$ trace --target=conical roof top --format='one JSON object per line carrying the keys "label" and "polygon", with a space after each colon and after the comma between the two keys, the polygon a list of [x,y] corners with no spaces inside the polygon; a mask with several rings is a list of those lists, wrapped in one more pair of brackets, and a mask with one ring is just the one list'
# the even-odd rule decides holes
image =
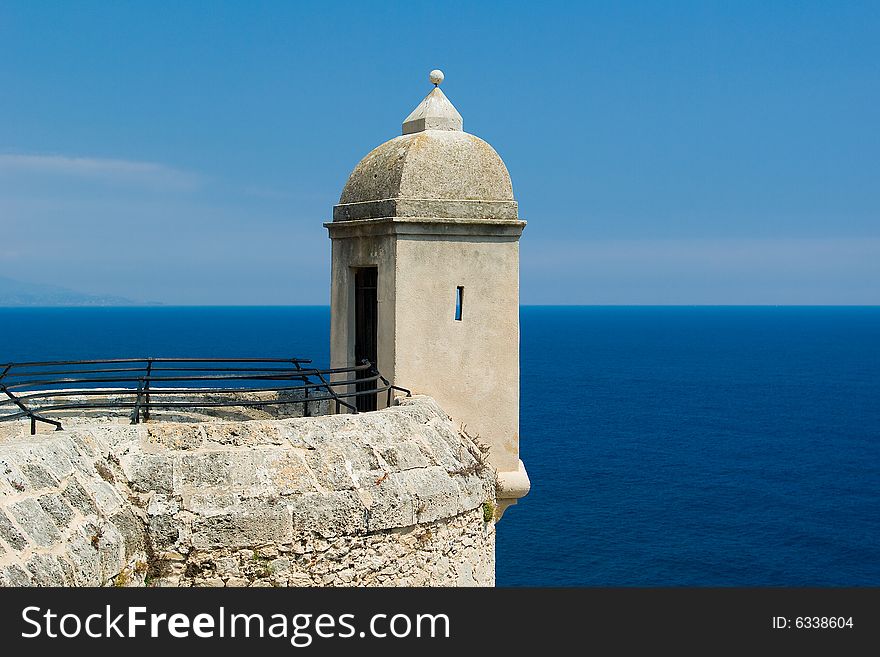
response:
{"label": "conical roof top", "polygon": [[427,130],[441,130],[462,131],[463,121],[460,114],[439,87],[444,77],[442,71],[436,70],[431,72],[429,79],[435,84],[434,88],[410,114],[404,121],[402,134],[406,135]]}

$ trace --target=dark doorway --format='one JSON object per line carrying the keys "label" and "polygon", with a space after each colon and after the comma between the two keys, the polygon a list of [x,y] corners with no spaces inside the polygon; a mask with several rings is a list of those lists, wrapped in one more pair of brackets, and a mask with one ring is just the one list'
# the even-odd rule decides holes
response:
{"label": "dark doorway", "polygon": [[[357,269],[355,273],[355,361],[359,365],[366,358],[375,368],[377,360],[377,267],[372,267]],[[372,411],[377,409],[377,394],[366,394],[356,397],[356,406],[359,411]],[[376,389],[376,380],[356,383],[356,390],[360,392]],[[357,373],[357,378],[364,378],[372,376],[371,372],[364,370]]]}

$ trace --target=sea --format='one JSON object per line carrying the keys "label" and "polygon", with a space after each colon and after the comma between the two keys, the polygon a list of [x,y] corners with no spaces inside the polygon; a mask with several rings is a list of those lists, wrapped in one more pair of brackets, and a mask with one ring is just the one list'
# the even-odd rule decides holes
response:
{"label": "sea", "polygon": [[[505,586],[880,586],[880,307],[531,307],[521,308],[521,454],[533,483],[530,495],[506,512],[497,529],[497,584]],[[0,362],[36,360],[161,356],[238,357],[260,356],[312,358],[317,365],[327,365],[330,315],[327,307],[152,307],[144,308],[0,308]]]}

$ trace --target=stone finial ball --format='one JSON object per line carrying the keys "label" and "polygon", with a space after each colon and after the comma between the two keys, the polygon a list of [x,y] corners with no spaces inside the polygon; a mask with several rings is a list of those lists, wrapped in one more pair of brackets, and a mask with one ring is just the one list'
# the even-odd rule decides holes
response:
{"label": "stone finial ball", "polygon": [[442,71],[438,69],[434,69],[429,74],[429,81],[435,85],[440,85],[444,79],[444,75]]}

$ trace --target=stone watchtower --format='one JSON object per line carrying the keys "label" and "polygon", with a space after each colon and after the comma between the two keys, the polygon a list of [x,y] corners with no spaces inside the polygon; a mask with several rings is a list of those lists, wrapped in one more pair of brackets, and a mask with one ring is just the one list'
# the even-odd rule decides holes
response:
{"label": "stone watchtower", "polygon": [[[369,358],[391,382],[435,398],[454,421],[491,448],[490,458],[498,473],[497,498],[500,512],[529,491],[529,481],[519,453],[519,240],[526,222],[519,219],[509,174],[501,158],[488,143],[462,130],[462,117],[440,89],[443,72],[431,71],[430,81],[436,86],[403,122],[402,135],[383,143],[363,158],[350,175],[327,226],[332,243],[331,324],[331,367],[345,367]],[[360,410],[372,410],[385,402],[372,396],[358,401]]]}

